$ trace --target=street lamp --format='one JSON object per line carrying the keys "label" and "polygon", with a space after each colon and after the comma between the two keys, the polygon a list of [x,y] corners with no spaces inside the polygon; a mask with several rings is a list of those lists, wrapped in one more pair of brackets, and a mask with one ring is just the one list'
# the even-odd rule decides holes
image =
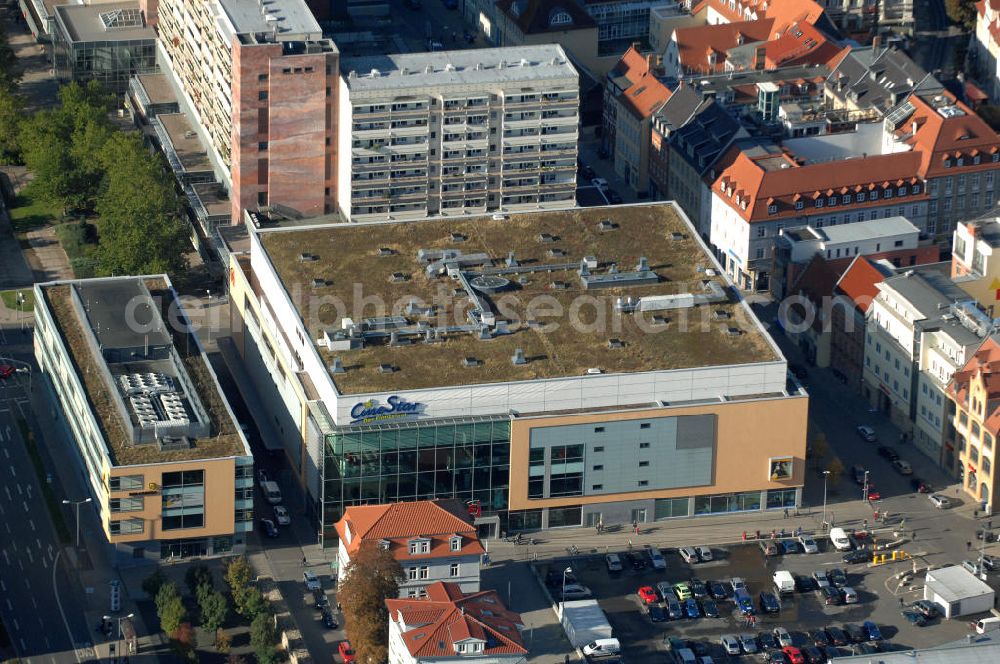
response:
{"label": "street lamp", "polygon": [[824,479],[823,502],[823,517],[822,522],[824,529],[827,524],[827,485],[828,477],[830,474],[830,470],[825,470],[822,472]]}
{"label": "street lamp", "polygon": [[564,607],[565,601],[565,591],[566,581],[567,575],[573,573],[572,567],[568,567],[564,569],[562,576],[562,585],[561,602],[561,606]]}
{"label": "street lamp", "polygon": [[120,646],[120,642],[123,636],[122,627],[122,623],[124,620],[128,620],[134,617],[134,613],[131,613],[125,616],[115,618],[107,615],[102,618],[106,621],[117,620],[118,626],[118,631],[115,646],[115,659],[120,661],[122,657]]}
{"label": "street lamp", "polygon": [[71,504],[75,506],[76,524],[76,548],[80,548],[80,514],[79,510],[81,505],[92,502],[92,499],[89,497],[84,500],[79,501],[63,500],[61,504]]}
{"label": "street lamp", "polygon": [[866,503],[868,501],[869,491],[869,475],[870,471],[866,470],[864,474],[863,491],[863,499]]}

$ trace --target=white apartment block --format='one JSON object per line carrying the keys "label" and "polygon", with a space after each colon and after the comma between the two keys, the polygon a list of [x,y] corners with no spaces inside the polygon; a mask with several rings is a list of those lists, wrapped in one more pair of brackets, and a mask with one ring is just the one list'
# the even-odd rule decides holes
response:
{"label": "white apartment block", "polygon": [[533,46],[348,58],[342,59],[338,143],[338,205],[343,215],[353,221],[401,219],[573,207],[575,203],[575,183],[579,114],[579,76],[560,45]]}
{"label": "white apartment block", "polygon": [[877,285],[879,291],[867,314],[863,377],[865,394],[874,408],[888,414],[920,451],[939,464],[945,463],[942,446],[947,401],[943,390],[953,374],[980,344],[986,330],[982,323],[983,315],[969,296],[950,280],[948,273],[949,265],[945,263],[910,269]]}

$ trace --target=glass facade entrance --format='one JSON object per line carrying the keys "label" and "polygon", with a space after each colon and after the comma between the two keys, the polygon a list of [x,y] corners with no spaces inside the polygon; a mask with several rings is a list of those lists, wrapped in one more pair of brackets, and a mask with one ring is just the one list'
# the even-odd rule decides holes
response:
{"label": "glass facade entrance", "polygon": [[457,498],[465,502],[479,501],[483,516],[501,513],[505,522],[508,503],[510,448],[510,424],[508,418],[486,419],[454,421],[415,422],[410,425],[345,427],[327,438],[325,449],[323,484],[323,536],[327,547],[336,543],[336,534],[333,527],[348,506],[441,498]]}

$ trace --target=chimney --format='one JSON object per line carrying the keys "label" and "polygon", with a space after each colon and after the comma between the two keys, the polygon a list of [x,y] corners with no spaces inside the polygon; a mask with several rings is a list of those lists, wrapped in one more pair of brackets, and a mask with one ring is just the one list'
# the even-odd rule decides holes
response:
{"label": "chimney", "polygon": [[872,46],[873,54],[877,56],[881,45],[881,36],[874,36],[872,42]]}
{"label": "chimney", "polygon": [[918,124],[916,120],[915,120],[911,122],[911,133],[915,135],[917,132],[918,128]]}

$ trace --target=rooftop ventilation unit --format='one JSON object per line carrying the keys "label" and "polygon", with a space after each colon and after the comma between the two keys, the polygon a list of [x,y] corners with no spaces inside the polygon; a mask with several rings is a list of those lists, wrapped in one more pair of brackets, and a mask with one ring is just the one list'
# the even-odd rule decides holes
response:
{"label": "rooftop ventilation unit", "polygon": [[473,357],[465,357],[462,362],[463,366],[469,368],[473,368],[482,365],[482,361],[477,358]]}
{"label": "rooftop ventilation unit", "polygon": [[388,363],[384,363],[379,365],[378,369],[378,373],[383,374],[391,374],[397,371],[397,367]]}
{"label": "rooftop ventilation unit", "polygon": [[330,367],[331,374],[340,374],[347,373],[345,369],[340,358],[339,357],[335,357]]}
{"label": "rooftop ventilation unit", "polygon": [[380,257],[385,257],[395,255],[396,251],[390,248],[386,247],[382,247],[376,250],[376,255]]}
{"label": "rooftop ventilation unit", "polygon": [[319,257],[317,255],[309,253],[301,253],[298,257],[298,262],[312,262],[317,261]]}
{"label": "rooftop ventilation unit", "polygon": [[512,365],[523,365],[527,364],[527,360],[525,356],[524,352],[522,348],[516,348],[514,354],[511,358]]}
{"label": "rooftop ventilation unit", "polygon": [[608,340],[608,349],[619,349],[624,348],[625,344],[621,339],[616,338],[612,338]]}

